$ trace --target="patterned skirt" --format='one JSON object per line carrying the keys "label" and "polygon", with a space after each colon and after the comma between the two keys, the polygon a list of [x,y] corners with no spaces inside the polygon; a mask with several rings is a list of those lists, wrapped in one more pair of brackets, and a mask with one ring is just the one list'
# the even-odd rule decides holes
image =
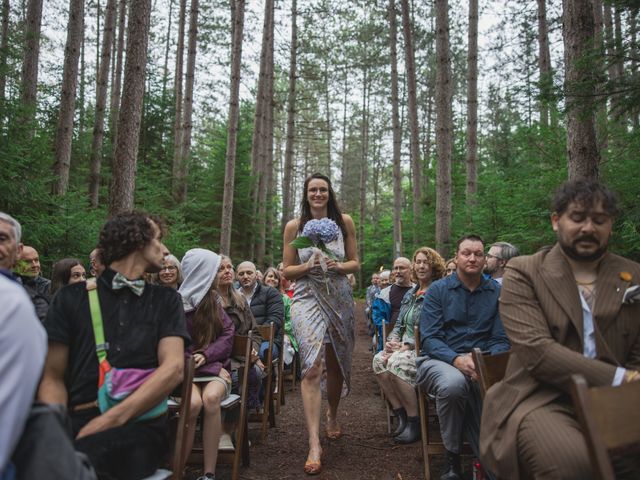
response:
{"label": "patterned skirt", "polygon": [[388,372],[397,376],[402,380],[415,387],[416,371],[415,352],[413,348],[409,350],[394,352],[389,358],[386,365],[384,365],[382,357],[383,351],[376,354],[372,363],[372,367],[375,374],[380,374],[388,371]]}

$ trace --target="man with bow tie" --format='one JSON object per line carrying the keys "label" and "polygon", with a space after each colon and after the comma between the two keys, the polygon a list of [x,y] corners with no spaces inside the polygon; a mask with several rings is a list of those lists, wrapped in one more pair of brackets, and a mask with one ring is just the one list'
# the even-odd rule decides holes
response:
{"label": "man with bow tie", "polygon": [[[631,303],[625,292],[640,281],[640,264],[607,252],[617,206],[614,194],[604,185],[596,181],[578,180],[564,183],[556,193],[551,223],[558,243],[533,255],[514,258],[507,265],[500,298],[500,316],[513,347],[504,379],[490,388],[485,397],[481,422],[480,449],[482,463],[500,479],[585,479],[594,477],[589,454],[570,396],[571,374],[582,374],[590,386],[616,386],[624,382],[640,380],[640,303]],[[629,471],[630,464],[621,463],[622,471]],[[637,478],[638,469],[628,478]]]}
{"label": "man with bow tie", "polygon": [[[77,449],[87,454],[100,477],[122,479],[144,478],[155,471],[168,448],[168,425],[165,411],[150,416],[182,379],[184,343],[189,341],[180,297],[175,290],[144,283],[143,273],[160,271],[166,249],[162,242],[163,227],[161,221],[154,216],[138,213],[124,213],[111,218],[101,229],[98,246],[106,269],[95,282],[73,284],[60,290],[52,302],[45,321],[49,344],[43,379],[39,391],[40,401],[66,405],[70,413]],[[104,363],[96,350],[105,351],[109,367],[124,374],[143,375],[142,383],[132,389],[124,399],[107,409],[102,402],[98,402],[99,369]],[[89,299],[91,290],[97,291],[97,301]]]}

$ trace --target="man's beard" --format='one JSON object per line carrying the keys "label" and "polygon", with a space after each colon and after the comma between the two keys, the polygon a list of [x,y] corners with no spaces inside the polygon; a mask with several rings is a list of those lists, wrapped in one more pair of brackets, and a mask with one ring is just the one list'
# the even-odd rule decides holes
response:
{"label": "man's beard", "polygon": [[583,254],[579,253],[575,246],[579,241],[590,240],[597,244],[598,242],[592,237],[582,237],[575,240],[572,244],[568,244],[563,241],[561,237],[559,237],[559,243],[565,255],[573,260],[580,262],[590,262],[598,260],[606,253],[609,244],[600,245],[600,247],[590,254]]}

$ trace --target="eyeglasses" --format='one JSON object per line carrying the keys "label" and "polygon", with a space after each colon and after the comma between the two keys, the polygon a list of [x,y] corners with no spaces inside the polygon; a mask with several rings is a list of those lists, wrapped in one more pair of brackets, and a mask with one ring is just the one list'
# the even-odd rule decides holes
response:
{"label": "eyeglasses", "polygon": [[486,253],[485,256],[488,260],[488,258],[493,258],[501,260],[503,259],[499,256],[494,255],[489,253]]}
{"label": "eyeglasses", "polygon": [[162,268],[161,271],[176,271],[177,269],[177,267],[173,266],[166,266]]}

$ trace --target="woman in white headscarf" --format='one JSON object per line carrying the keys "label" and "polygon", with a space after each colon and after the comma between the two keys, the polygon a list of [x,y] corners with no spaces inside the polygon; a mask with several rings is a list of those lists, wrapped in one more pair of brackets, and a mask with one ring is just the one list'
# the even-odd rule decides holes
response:
{"label": "woman in white headscarf", "polygon": [[[215,471],[219,442],[222,430],[220,403],[229,395],[231,390],[230,357],[235,329],[233,323],[220,305],[219,295],[212,289],[220,264],[220,256],[211,251],[199,248],[190,250],[186,253],[182,261],[182,268],[184,279],[179,289],[182,296],[188,330],[192,339],[192,344],[186,349],[185,356],[193,355],[196,367],[196,371],[192,393],[190,421],[194,424],[200,412],[204,407],[203,426],[202,430],[204,457],[203,474],[198,480],[206,480],[215,479]],[[195,429],[191,429],[191,435],[187,444],[187,452],[191,451]]]}

